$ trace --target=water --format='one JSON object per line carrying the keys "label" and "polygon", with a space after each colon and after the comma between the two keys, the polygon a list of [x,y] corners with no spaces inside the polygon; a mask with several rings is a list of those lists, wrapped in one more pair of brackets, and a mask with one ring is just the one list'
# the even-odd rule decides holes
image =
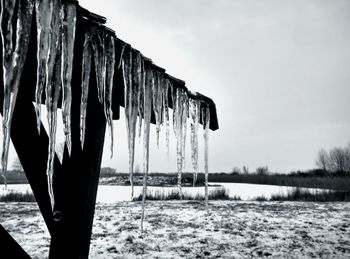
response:
{"label": "water", "polygon": [[[229,193],[229,197],[232,198],[239,196],[243,201],[253,200],[259,197],[264,196],[267,200],[273,195],[281,194],[284,195],[296,189],[296,187],[252,184],[236,183],[209,183],[209,191],[216,188],[220,185],[227,189]],[[102,203],[112,203],[124,201],[130,201],[131,197],[131,190],[130,186],[122,186],[98,185],[97,202]],[[20,192],[22,193],[31,192],[30,184],[11,184],[5,189],[3,185],[0,185],[0,195],[3,195],[11,191]],[[194,196],[198,194],[204,196],[204,187],[183,187],[183,193],[187,193]],[[178,187],[158,187],[150,186],[146,189],[151,192],[155,191],[168,192],[176,192]],[[135,197],[139,196],[142,192],[143,186],[134,186]],[[308,190],[312,193],[320,192],[329,190],[311,188],[300,188],[303,190]]]}

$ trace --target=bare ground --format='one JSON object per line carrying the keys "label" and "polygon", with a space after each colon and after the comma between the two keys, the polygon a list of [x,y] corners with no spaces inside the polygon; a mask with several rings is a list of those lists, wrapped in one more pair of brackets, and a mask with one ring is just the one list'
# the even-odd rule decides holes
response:
{"label": "bare ground", "polygon": [[[216,201],[210,202],[208,218],[203,203],[195,201],[149,201],[147,205],[144,235],[140,237],[140,220],[141,204],[137,202],[125,202],[109,205],[97,204],[90,251],[90,258],[176,258],[182,257],[191,258],[249,258],[253,257],[290,258],[350,258],[350,203],[281,202],[254,202],[232,201]],[[50,237],[36,204],[24,203],[0,203],[0,222],[33,258],[47,258]]]}

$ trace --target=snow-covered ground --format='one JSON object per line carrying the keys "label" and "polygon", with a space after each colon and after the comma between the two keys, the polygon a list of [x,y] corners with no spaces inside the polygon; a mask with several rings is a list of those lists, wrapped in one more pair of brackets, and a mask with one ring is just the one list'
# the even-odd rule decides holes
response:
{"label": "snow-covered ground", "polygon": [[[148,201],[147,206],[144,236],[140,237],[140,222],[141,204],[137,202],[121,202],[113,204],[97,204],[96,209],[90,252],[90,258],[175,258],[184,257],[188,258],[217,257],[231,258],[262,257],[266,256],[274,258],[350,258],[350,203],[279,202],[225,201],[216,201],[210,202],[210,214],[208,218],[203,204],[196,201]],[[48,253],[50,237],[36,205],[37,204],[19,203],[0,203],[0,222],[33,258],[45,258]]]}

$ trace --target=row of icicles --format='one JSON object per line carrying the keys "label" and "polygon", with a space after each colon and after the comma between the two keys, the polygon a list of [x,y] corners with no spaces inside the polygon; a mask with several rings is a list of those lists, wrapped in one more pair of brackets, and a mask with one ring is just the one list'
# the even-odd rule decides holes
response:
{"label": "row of icicles", "polygon": [[[146,194],[148,169],[149,165],[149,143],[151,116],[153,111],[155,117],[156,127],[157,145],[159,145],[159,136],[161,125],[166,125],[166,145],[169,153],[169,105],[172,104],[173,112],[173,127],[177,142],[176,146],[179,196],[182,197],[181,180],[181,175],[184,169],[187,121],[190,117],[190,131],[191,157],[194,174],[194,185],[197,179],[198,163],[198,126],[200,122],[204,125],[205,189],[206,205],[208,201],[208,154],[209,106],[202,101],[188,97],[186,90],[180,87],[174,87],[170,79],[161,71],[146,63],[144,58],[139,51],[123,46],[120,56],[116,57],[115,37],[108,34],[102,28],[94,32],[86,31],[84,39],[81,82],[80,123],[80,137],[81,147],[84,148],[86,111],[91,70],[93,58],[95,65],[95,70],[99,102],[104,108],[105,116],[110,129],[111,145],[111,157],[113,153],[113,134],[112,93],[115,64],[123,70],[125,115],[128,138],[130,183],[134,195],[133,175],[135,142],[136,134],[140,137],[143,129],[143,169],[144,173],[142,203],[141,232],[143,228],[144,208]],[[30,36],[32,16],[35,11],[37,34],[37,77],[35,93],[35,109],[37,120],[37,128],[40,135],[41,121],[41,107],[43,91],[46,90],[45,103],[48,113],[49,139],[47,170],[48,191],[53,211],[55,202],[53,188],[53,164],[55,153],[58,102],[62,91],[62,111],[65,139],[69,155],[71,154],[71,84],[76,24],[76,5],[69,3],[63,3],[59,0],[1,0],[1,28],[4,93],[3,118],[3,147],[1,159],[4,176],[6,175],[11,126],[11,122],[21,76],[28,47]],[[137,117],[139,118],[138,128],[136,127]],[[16,31],[12,30],[15,23]]]}

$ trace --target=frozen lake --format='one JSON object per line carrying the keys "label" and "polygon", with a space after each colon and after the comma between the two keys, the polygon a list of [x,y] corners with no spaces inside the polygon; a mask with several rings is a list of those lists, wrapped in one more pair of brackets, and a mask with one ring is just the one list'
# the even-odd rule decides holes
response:
{"label": "frozen lake", "polygon": [[[208,183],[214,185],[220,185],[227,189],[231,198],[239,196],[243,200],[253,200],[259,197],[263,196],[268,199],[273,195],[278,194],[287,194],[297,187],[267,185],[247,184],[241,183]],[[97,202],[102,203],[112,203],[122,201],[130,201],[131,193],[131,186],[126,186],[98,185]],[[32,191],[29,184],[13,184],[8,186],[6,190],[2,184],[0,187],[0,195],[2,195],[12,191],[25,193],[27,192],[31,193]],[[198,194],[204,196],[204,187],[183,187],[183,192],[195,197]],[[169,192],[176,191],[178,187],[156,187],[150,186],[147,191],[156,192]],[[135,197],[142,193],[142,186],[135,186]],[[325,190],[315,189],[309,189],[310,192],[320,192]],[[215,186],[209,186],[209,191],[221,187]]]}

